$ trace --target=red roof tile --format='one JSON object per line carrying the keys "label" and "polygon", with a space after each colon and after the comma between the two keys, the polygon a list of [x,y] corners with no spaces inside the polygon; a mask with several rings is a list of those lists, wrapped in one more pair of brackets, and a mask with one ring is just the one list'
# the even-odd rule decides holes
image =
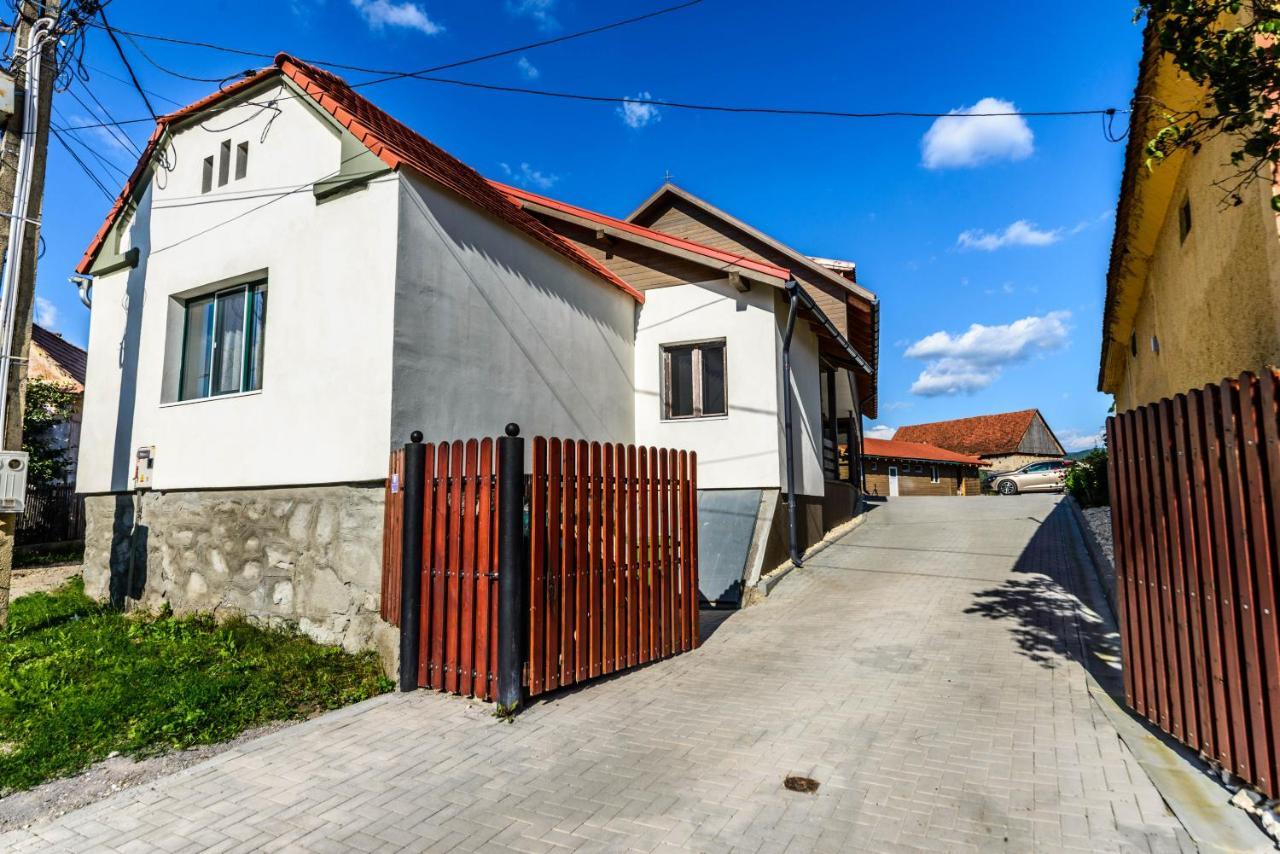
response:
{"label": "red roof tile", "polygon": [[391,169],[409,166],[484,211],[536,239],[563,256],[642,302],[643,294],[566,239],[562,238],[472,169],[355,92],[342,78],[282,53],[276,56],[275,65],[203,99],[161,118],[134,171],[76,270],[87,273],[114,223],[136,187],[167,127],[272,75],[281,74],[289,78],[358,139]]}
{"label": "red roof tile", "polygon": [[596,212],[491,180],[492,185],[516,202],[525,201],[597,223],[627,233],[659,242],[669,246],[698,254],[719,263],[734,265],[782,280],[790,279],[791,274],[787,269],[753,259],[716,249]]}
{"label": "red roof tile", "polygon": [[1039,413],[1035,408],[1014,412],[980,416],[901,427],[895,432],[894,440],[925,443],[961,453],[981,455],[1003,454],[1016,452],[1033,419]]}
{"label": "red roof tile", "polygon": [[904,441],[863,438],[863,456],[956,463],[974,466],[982,466],[982,461],[976,457],[953,452],[927,444]]}

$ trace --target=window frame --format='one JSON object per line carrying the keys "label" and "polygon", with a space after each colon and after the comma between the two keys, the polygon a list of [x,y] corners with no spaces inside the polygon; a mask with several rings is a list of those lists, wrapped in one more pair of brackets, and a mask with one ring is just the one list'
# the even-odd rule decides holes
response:
{"label": "window frame", "polygon": [[[729,414],[729,371],[727,353],[727,339],[721,337],[659,344],[659,369],[660,391],[659,398],[660,420],[664,422],[682,422],[694,420],[725,419]],[[671,354],[675,351],[691,349],[692,413],[688,415],[673,415],[671,404]],[[707,414],[703,412],[704,395],[703,384],[702,350],[718,348],[722,351],[723,373],[723,389],[724,411]]]}
{"label": "window frame", "polygon": [[938,464],[930,464],[931,483],[936,484],[940,483],[940,470]]}
{"label": "window frame", "polygon": [[[263,378],[260,370],[256,387],[247,388],[253,349],[251,343],[260,339],[264,354],[263,363],[265,368],[265,304],[262,321],[262,330],[256,338],[251,334],[253,296],[260,291],[265,295],[268,288],[268,279],[259,278],[182,299],[182,339],[178,354],[178,383],[174,403],[187,403],[258,392],[262,390]],[[212,373],[215,352],[219,299],[235,293],[244,294],[244,304],[241,336],[240,371],[239,389],[216,393],[212,391],[213,378]],[[184,396],[189,338],[189,324],[191,305],[206,300],[212,300],[213,307],[209,322],[212,330],[209,339],[207,360],[210,366],[210,375],[202,393],[188,397]]]}

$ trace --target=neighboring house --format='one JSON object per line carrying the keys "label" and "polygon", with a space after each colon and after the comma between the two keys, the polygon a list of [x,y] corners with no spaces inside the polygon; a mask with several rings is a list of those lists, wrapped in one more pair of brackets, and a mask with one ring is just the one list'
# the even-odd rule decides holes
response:
{"label": "neighboring house", "polygon": [[881,496],[915,495],[938,496],[981,495],[978,470],[984,463],[975,456],[960,454],[930,445],[904,441],[864,438],[863,443],[864,471],[867,494]]}
{"label": "neighboring house", "polygon": [[1116,409],[1121,412],[1280,361],[1280,238],[1271,202],[1275,189],[1270,166],[1233,200],[1223,190],[1234,184],[1238,169],[1231,165],[1231,153],[1239,139],[1227,133],[1209,140],[1196,152],[1180,151],[1149,169],[1144,146],[1166,123],[1165,116],[1202,103],[1203,91],[1163,56],[1148,26],[1135,96],[1107,280],[1099,390],[1115,395]]}
{"label": "neighboring house", "polygon": [[76,464],[80,439],[87,352],[64,339],[61,334],[55,333],[37,324],[33,323],[28,366],[28,382],[35,380],[47,382],[60,386],[73,394],[74,400],[69,416],[49,429],[50,448],[63,452],[68,463],[65,479],[65,484],[74,484],[76,477]]}
{"label": "neighboring house", "polygon": [[[627,222],[514,187],[495,184],[512,200],[645,294],[635,336],[636,442],[689,449],[699,453],[698,479],[704,532],[700,564],[703,593],[709,600],[736,603],[742,582],[787,559],[788,528],[785,400],[792,396],[797,523],[801,551],[856,513],[860,503],[856,482],[838,462],[837,451],[861,421],[856,413],[875,410],[875,368],[874,325],[878,305],[873,295],[850,278],[832,272],[669,183]],[[789,354],[793,373],[789,393],[782,383],[782,363],[789,306],[787,282],[794,279],[812,300],[797,304],[798,320]],[[698,211],[700,226],[696,228],[664,211],[666,205]],[[642,215],[654,224],[649,228],[634,221]]]}
{"label": "neighboring house", "polygon": [[1066,452],[1037,408],[1014,412],[979,416],[901,427],[894,434],[893,440],[926,444],[958,453],[980,457],[983,467],[1002,471],[1014,469],[1035,461],[1064,458]]}
{"label": "neighboring house", "polygon": [[[858,398],[874,407],[874,366],[844,336],[869,334],[843,316],[833,322],[806,291],[788,290],[789,269],[746,253],[735,255],[494,184],[368,102],[336,76],[281,54],[275,65],[163,119],[78,271],[94,277],[79,491],[89,495],[85,577],[93,594],[293,622],[318,640],[393,653],[396,633],[378,619],[384,486],[388,453],[419,429],[431,440],[497,435],[513,420],[525,434],[674,446],[698,450],[702,555],[723,538],[741,546],[740,564],[718,569],[741,582],[749,554],[787,550],[771,510],[788,490],[779,360],[786,316],[793,301],[799,318],[791,345],[795,485],[804,514],[801,545],[820,537],[827,518],[849,518],[858,498],[851,484],[826,483],[821,449],[841,410],[836,373],[855,366]],[[859,319],[874,317],[874,296],[834,275],[827,289],[859,304]],[[642,245],[658,250],[631,270],[618,260]],[[742,495],[756,493],[744,524],[733,515]],[[589,221],[589,235],[571,234],[573,217]],[[665,264],[674,271],[669,281],[645,280]]]}

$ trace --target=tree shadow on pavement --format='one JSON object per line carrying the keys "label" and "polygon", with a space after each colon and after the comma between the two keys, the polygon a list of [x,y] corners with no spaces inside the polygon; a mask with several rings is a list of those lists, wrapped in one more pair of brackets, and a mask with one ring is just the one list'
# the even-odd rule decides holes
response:
{"label": "tree shadow on pavement", "polygon": [[1011,621],[1009,630],[1020,653],[1045,668],[1056,668],[1064,661],[1076,660],[1092,671],[1090,656],[1106,661],[1114,655],[1114,662],[1119,660],[1118,636],[1097,594],[1083,575],[1088,570],[1077,563],[1076,549],[1078,536],[1068,504],[1061,501],[1039,525],[1014,565],[1011,578],[999,586],[975,592],[975,603],[964,611],[993,620]]}

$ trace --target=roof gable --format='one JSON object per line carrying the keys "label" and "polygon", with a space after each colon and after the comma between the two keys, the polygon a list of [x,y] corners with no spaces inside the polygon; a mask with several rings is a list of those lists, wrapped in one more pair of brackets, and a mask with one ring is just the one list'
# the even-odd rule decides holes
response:
{"label": "roof gable", "polygon": [[960,453],[978,455],[992,455],[1016,453],[1036,417],[1044,421],[1037,408],[1013,412],[987,415],[901,427],[895,432],[894,439],[900,441],[924,443]]}
{"label": "roof gable", "polygon": [[76,391],[83,391],[86,374],[87,356],[86,351],[72,344],[61,336],[37,324],[33,324],[31,337],[32,349],[29,374],[31,378],[77,386]]}
{"label": "roof gable", "polygon": [[476,207],[542,243],[564,257],[643,303],[643,295],[594,259],[558,235],[488,183],[480,174],[379,108],[350,87],[342,78],[282,53],[276,56],[275,65],[175,112],[161,117],[135,168],[76,270],[87,274],[115,224],[145,180],[160,143],[170,133],[172,127],[272,77],[281,76],[331,117],[391,170],[407,166]]}

